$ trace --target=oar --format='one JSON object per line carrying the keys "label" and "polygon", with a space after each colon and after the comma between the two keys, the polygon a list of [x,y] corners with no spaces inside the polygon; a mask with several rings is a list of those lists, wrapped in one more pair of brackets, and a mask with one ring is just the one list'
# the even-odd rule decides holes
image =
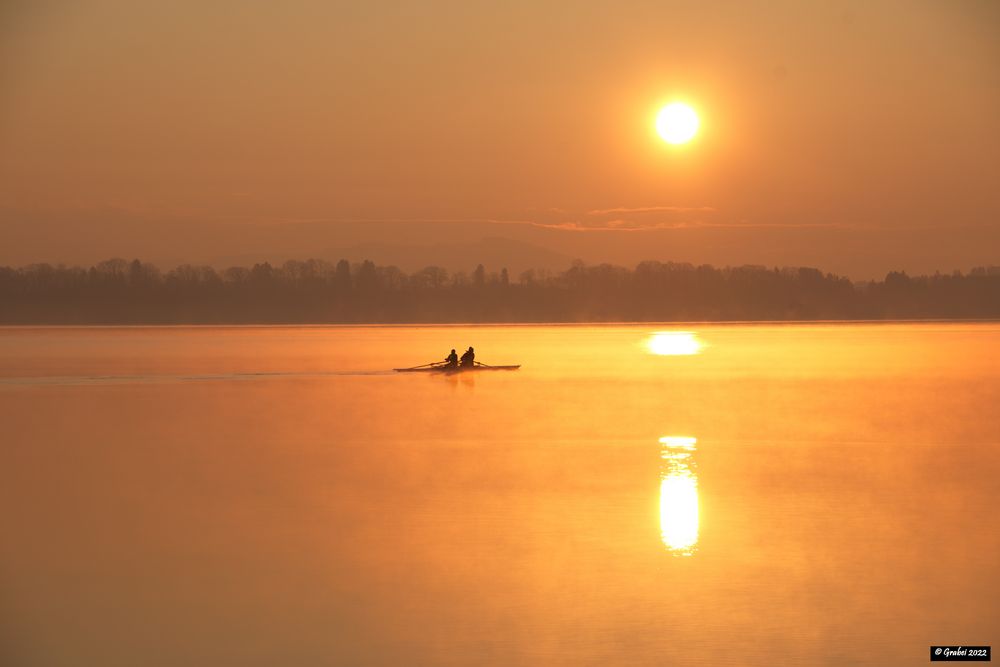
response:
{"label": "oar", "polygon": [[447,362],[432,362],[430,363],[424,364],[417,366],[412,367],[403,369],[397,369],[400,370],[414,370],[426,367],[432,367],[438,365],[443,365]]}
{"label": "oar", "polygon": [[489,365],[482,362],[477,361],[474,363],[478,366],[480,366],[488,368],[493,368],[494,366]]}

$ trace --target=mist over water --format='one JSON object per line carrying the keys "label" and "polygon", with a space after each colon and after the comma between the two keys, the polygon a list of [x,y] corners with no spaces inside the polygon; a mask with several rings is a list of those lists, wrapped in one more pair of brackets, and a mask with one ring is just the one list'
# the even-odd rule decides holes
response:
{"label": "mist over water", "polygon": [[[834,324],[445,327],[192,327],[0,328],[0,663],[19,665],[335,664],[356,665],[824,664],[907,665],[925,661],[929,644],[997,644],[1000,477],[1000,326],[993,324]],[[483,363],[523,365],[516,373],[394,374],[391,369],[433,361],[472,345]]]}

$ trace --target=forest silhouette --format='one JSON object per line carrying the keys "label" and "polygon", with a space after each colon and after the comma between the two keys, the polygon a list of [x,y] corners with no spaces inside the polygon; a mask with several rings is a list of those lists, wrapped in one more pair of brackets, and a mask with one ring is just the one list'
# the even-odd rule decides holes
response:
{"label": "forest silhouette", "polygon": [[565,272],[526,271],[513,278],[506,269],[490,273],[481,264],[467,274],[433,266],[408,274],[393,266],[377,266],[372,262],[287,261],[280,266],[263,263],[218,271],[208,266],[181,265],[165,273],[147,262],[110,259],[87,268],[34,264],[18,268],[0,267],[0,324],[213,324],[236,323],[446,323],[806,320],[959,319],[1000,319],[1000,267],[979,267],[967,272],[914,277],[892,271],[881,281],[856,282],[812,268],[725,267],[644,261],[631,270],[610,264],[590,265],[575,261]]}

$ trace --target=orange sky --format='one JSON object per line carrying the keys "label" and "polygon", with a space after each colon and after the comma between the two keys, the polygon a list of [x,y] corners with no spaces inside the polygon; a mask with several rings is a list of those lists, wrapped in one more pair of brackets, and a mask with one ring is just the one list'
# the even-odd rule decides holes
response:
{"label": "orange sky", "polygon": [[[114,255],[164,262],[323,257],[360,244],[421,245],[502,237],[544,247],[566,256],[631,264],[646,259],[736,264],[811,265],[865,279],[895,268],[924,273],[1000,262],[1000,6],[990,0],[868,2],[639,2],[619,1],[538,2],[177,2],[9,0],[0,11],[0,264],[95,261]],[[690,101],[701,114],[702,132],[693,144],[677,149],[657,140],[651,123],[658,106],[677,97]]]}

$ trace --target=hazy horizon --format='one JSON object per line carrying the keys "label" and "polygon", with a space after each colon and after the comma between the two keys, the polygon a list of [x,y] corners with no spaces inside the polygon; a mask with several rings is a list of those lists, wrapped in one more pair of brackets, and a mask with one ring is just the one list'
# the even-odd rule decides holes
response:
{"label": "hazy horizon", "polygon": [[588,266],[577,262],[564,271],[498,271],[479,264],[474,270],[453,272],[433,265],[409,273],[395,266],[380,266],[372,262],[289,261],[279,265],[261,263],[219,271],[207,266],[182,265],[165,272],[152,264],[117,258],[87,268],[34,265],[14,270],[0,265],[0,324],[438,323],[764,321],[846,321],[956,319],[1000,319],[1000,267],[979,267],[969,272],[912,277],[893,271],[883,281],[857,282],[812,268],[714,267],[644,261],[633,270],[606,264]]}
{"label": "hazy horizon", "polygon": [[[217,269],[266,262],[277,266],[287,260],[372,261],[410,271],[429,266],[440,266],[450,271],[469,271],[480,262],[497,271],[504,266],[517,273],[527,269],[562,270],[579,260],[591,265],[605,263],[631,268],[646,260],[718,266],[810,267],[859,281],[880,280],[893,271],[923,276],[1000,265],[1000,255],[989,228],[968,229],[963,241],[976,248],[966,251],[941,230],[869,230],[858,234],[847,230],[810,229],[773,231],[785,237],[782,243],[747,251],[743,241],[762,236],[758,230],[704,229],[582,233],[524,227],[511,234],[509,224],[445,222],[433,223],[369,222],[359,235],[340,226],[307,223],[264,225],[234,223],[176,226],[162,230],[129,228],[126,224],[94,224],[87,232],[107,242],[89,246],[74,234],[61,238],[44,237],[42,229],[28,225],[11,225],[6,228],[13,241],[0,247],[0,265],[16,267],[42,263],[86,267],[111,258],[141,259],[166,270],[185,264],[213,266]],[[681,233],[662,251],[651,251],[664,236]],[[166,238],[190,240],[189,248],[165,243]],[[612,241],[592,248],[594,236],[602,236]],[[845,248],[842,254],[829,254],[831,246]],[[876,239],[884,242],[880,251],[874,247]],[[898,245],[887,243],[896,237]]]}

